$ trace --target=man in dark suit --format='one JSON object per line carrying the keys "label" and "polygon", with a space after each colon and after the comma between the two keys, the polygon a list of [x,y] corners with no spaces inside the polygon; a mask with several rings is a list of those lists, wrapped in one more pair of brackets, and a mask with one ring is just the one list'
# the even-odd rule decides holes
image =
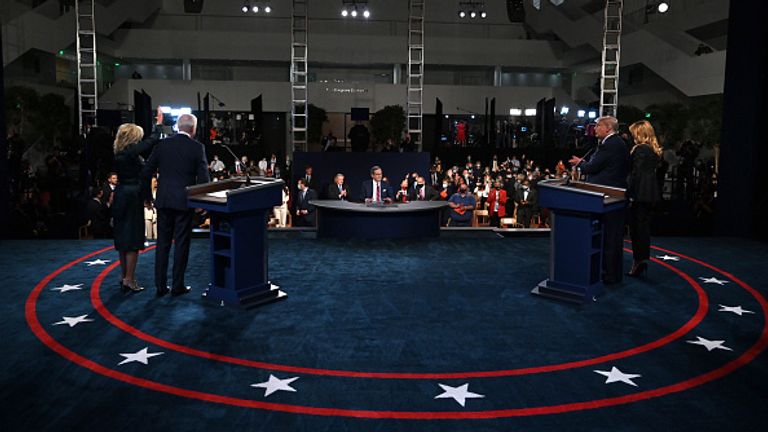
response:
{"label": "man in dark suit", "polygon": [[[625,141],[618,135],[618,121],[615,117],[606,116],[598,119],[595,128],[595,134],[598,140],[598,145],[589,159],[584,159],[573,156],[570,163],[581,168],[581,172],[586,175],[586,182],[626,189],[629,166],[629,151]],[[603,283],[608,284],[613,284],[621,282],[623,274],[623,266],[622,255],[625,215],[622,210],[604,215],[603,220],[604,239],[603,246]]]}
{"label": "man in dark suit", "polygon": [[315,226],[315,206],[309,203],[310,201],[317,200],[317,193],[312,189],[310,189],[304,179],[300,179],[297,181],[298,191],[296,198],[293,225],[296,226]]}
{"label": "man in dark suit", "polygon": [[102,202],[104,192],[102,188],[93,187],[91,190],[91,198],[88,202],[86,208],[87,213],[85,218],[90,222],[91,232],[94,238],[107,238],[109,223],[106,213],[106,208]]}
{"label": "man in dark suit", "polygon": [[[155,282],[158,296],[163,296],[170,291],[172,295],[181,295],[189,292],[190,288],[185,285],[184,276],[188,260],[193,221],[194,211],[188,208],[186,187],[200,183],[205,183],[210,181],[204,146],[192,138],[196,134],[197,118],[190,114],[184,114],[179,117],[177,125],[179,130],[178,135],[159,141],[145,166],[144,179],[145,186],[151,184],[151,176],[158,173],[158,187],[154,204],[157,209],[158,218],[157,225],[158,236],[155,263]],[[172,242],[175,242],[174,258],[172,274],[172,287],[169,291],[167,284],[167,273],[169,256]],[[146,188],[145,193],[145,205],[151,209],[151,192]]]}
{"label": "man in dark suit", "polygon": [[328,199],[335,200],[348,200],[348,193],[346,185],[344,183],[345,176],[339,172],[334,178],[334,182],[328,187]]}
{"label": "man in dark suit", "polygon": [[537,204],[537,191],[531,188],[529,180],[526,178],[523,182],[521,188],[517,190],[515,199],[517,206],[517,223],[521,224],[526,228],[530,227],[532,217],[534,209]]}
{"label": "man in dark suit", "polygon": [[394,199],[394,192],[388,182],[387,182],[382,179],[383,175],[382,169],[378,166],[373,166],[370,171],[371,180],[367,180],[362,183],[362,189],[361,200],[367,203],[374,202],[380,202],[391,203]]}
{"label": "man in dark suit", "polygon": [[305,172],[303,177],[302,177],[306,184],[308,188],[312,189],[316,189],[316,181],[313,175],[313,170],[312,166],[309,165],[305,167]]}
{"label": "man in dark suit", "polygon": [[432,186],[426,185],[426,181],[423,176],[416,177],[416,182],[411,190],[410,194],[409,201],[429,201],[438,200],[439,196],[437,192]]}

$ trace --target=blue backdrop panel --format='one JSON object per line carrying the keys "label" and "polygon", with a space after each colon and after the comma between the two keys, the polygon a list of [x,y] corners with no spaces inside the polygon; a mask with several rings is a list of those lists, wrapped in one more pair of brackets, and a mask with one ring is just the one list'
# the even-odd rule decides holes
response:
{"label": "blue backdrop panel", "polygon": [[321,153],[295,152],[293,156],[291,190],[296,189],[296,180],[304,176],[304,168],[308,165],[313,166],[313,177],[316,183],[315,187],[321,199],[326,197],[327,189],[336,174],[341,173],[345,175],[349,193],[350,200],[357,201],[361,193],[361,185],[363,181],[370,178],[370,168],[375,165],[380,166],[393,188],[398,189],[401,182],[408,173],[417,172],[429,182],[430,154],[425,152],[417,153],[351,153],[335,152]]}

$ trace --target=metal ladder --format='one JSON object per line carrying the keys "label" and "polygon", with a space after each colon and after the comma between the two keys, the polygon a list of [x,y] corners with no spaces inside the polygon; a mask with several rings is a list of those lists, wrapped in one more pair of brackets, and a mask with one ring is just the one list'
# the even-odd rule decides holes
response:
{"label": "metal ladder", "polygon": [[621,47],[620,42],[622,30],[623,8],[623,0],[607,0],[604,12],[604,23],[603,46],[601,74],[600,116],[616,116],[618,103],[619,70],[620,66],[620,57]]}
{"label": "metal ladder", "polygon": [[291,152],[297,150],[308,151],[308,95],[307,76],[308,70],[307,65],[308,43],[307,35],[308,27],[308,0],[293,0],[291,27],[292,36],[291,49],[291,68],[290,73],[292,101],[291,112]]}
{"label": "metal ladder", "polygon": [[88,126],[97,126],[98,97],[96,32],[95,19],[95,0],[76,0],[75,5],[76,27],[77,71],[78,113],[78,125],[80,133],[86,133]]}
{"label": "metal ladder", "polygon": [[418,150],[422,151],[423,109],[424,57],[424,22],[425,0],[409,0],[408,49],[407,94],[406,128]]}

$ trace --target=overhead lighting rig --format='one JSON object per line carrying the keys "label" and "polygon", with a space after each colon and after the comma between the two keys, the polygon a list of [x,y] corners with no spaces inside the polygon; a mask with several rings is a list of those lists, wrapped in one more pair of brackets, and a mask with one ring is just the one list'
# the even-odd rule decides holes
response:
{"label": "overhead lighting rig", "polygon": [[371,16],[371,12],[368,6],[368,1],[357,1],[345,0],[342,2],[341,15],[344,18],[349,18],[347,17],[356,18],[361,17],[368,20]]}
{"label": "overhead lighting rig", "polygon": [[483,0],[480,1],[476,0],[470,0],[466,1],[460,1],[458,8],[458,14],[459,18],[463,19],[469,17],[470,19],[474,19],[479,18],[483,19],[487,18],[487,13],[485,10],[485,1]]}
{"label": "overhead lighting rig", "polygon": [[250,1],[246,0],[240,10],[245,14],[251,12],[255,14],[259,14],[262,13],[267,14],[271,14],[272,10],[270,1]]}

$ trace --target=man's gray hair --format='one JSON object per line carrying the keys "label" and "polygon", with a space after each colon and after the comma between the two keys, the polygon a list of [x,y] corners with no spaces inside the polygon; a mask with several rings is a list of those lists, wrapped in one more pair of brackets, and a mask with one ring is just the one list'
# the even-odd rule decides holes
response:
{"label": "man's gray hair", "polygon": [[618,119],[612,116],[604,116],[597,119],[596,124],[604,123],[602,124],[604,124],[614,132],[618,132],[619,126]]}
{"label": "man's gray hair", "polygon": [[381,167],[377,165],[376,165],[371,168],[370,173],[372,176],[377,170],[381,170]]}
{"label": "man's gray hair", "polygon": [[192,114],[183,114],[178,118],[177,125],[178,129],[185,132],[190,133],[196,128],[197,124],[197,117]]}

